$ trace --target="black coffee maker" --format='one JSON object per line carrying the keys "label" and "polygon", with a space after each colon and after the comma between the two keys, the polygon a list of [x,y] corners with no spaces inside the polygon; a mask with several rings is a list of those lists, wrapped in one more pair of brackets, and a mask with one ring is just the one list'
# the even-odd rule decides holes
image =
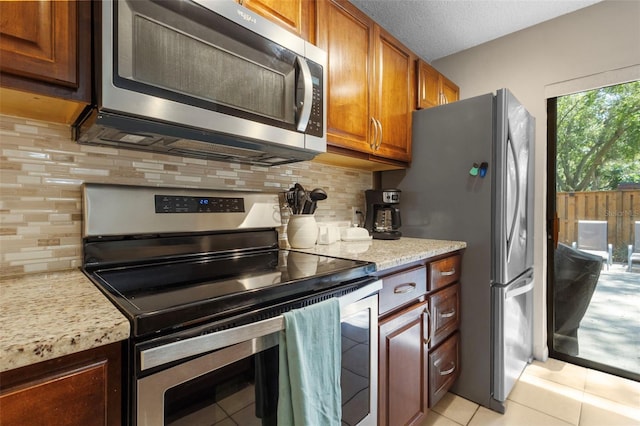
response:
{"label": "black coffee maker", "polygon": [[402,235],[399,229],[401,226],[401,222],[399,206],[400,198],[400,190],[396,189],[385,189],[381,190],[365,190],[365,196],[366,206],[365,227],[370,233],[374,239],[381,239],[390,240],[399,239]]}

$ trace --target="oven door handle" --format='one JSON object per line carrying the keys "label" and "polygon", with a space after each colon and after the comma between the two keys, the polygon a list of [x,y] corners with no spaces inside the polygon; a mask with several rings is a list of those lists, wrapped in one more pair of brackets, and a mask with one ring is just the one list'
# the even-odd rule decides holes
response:
{"label": "oven door handle", "polygon": [[[160,366],[165,364],[201,354],[280,331],[284,329],[284,319],[282,315],[276,317],[232,328],[209,334],[198,336],[143,350],[140,353],[140,367],[141,371]],[[346,308],[356,302],[380,291],[382,287],[382,280],[377,280],[355,291],[340,297],[341,316],[345,316],[350,314]]]}

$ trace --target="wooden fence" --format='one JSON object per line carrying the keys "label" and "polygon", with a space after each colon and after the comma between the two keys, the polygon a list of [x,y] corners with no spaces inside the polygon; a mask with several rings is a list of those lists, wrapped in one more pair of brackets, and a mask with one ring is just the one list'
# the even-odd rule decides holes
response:
{"label": "wooden fence", "polygon": [[626,190],[561,193],[557,193],[556,208],[559,218],[559,241],[568,245],[577,240],[577,220],[606,220],[608,224],[608,243],[613,244],[614,260],[619,261],[627,261],[627,246],[633,243],[634,233],[634,221],[640,221],[640,190]]}

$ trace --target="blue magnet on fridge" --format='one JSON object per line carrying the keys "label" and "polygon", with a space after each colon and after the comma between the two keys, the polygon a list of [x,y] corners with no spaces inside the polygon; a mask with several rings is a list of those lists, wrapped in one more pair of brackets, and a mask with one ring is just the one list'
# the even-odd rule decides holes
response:
{"label": "blue magnet on fridge", "polygon": [[469,172],[470,175],[473,176],[477,176],[479,171],[479,167],[477,163],[474,163],[472,167]]}
{"label": "blue magnet on fridge", "polygon": [[484,178],[486,175],[488,167],[488,163],[486,162],[482,162],[479,169],[479,173],[481,178]]}

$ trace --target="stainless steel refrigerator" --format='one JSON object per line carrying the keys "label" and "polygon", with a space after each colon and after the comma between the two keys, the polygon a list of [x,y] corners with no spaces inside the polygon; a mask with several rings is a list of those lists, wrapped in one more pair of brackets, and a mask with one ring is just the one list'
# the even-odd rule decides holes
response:
{"label": "stainless steel refrigerator", "polygon": [[495,94],[488,94],[413,113],[413,161],[407,170],[381,172],[382,188],[397,188],[401,190],[402,236],[467,241],[467,247],[462,257],[460,350],[461,354],[460,376],[452,390],[456,394],[499,412],[504,412],[504,402],[521,373],[532,358],[533,312],[533,167],[534,119],[508,90],[502,89]]}

